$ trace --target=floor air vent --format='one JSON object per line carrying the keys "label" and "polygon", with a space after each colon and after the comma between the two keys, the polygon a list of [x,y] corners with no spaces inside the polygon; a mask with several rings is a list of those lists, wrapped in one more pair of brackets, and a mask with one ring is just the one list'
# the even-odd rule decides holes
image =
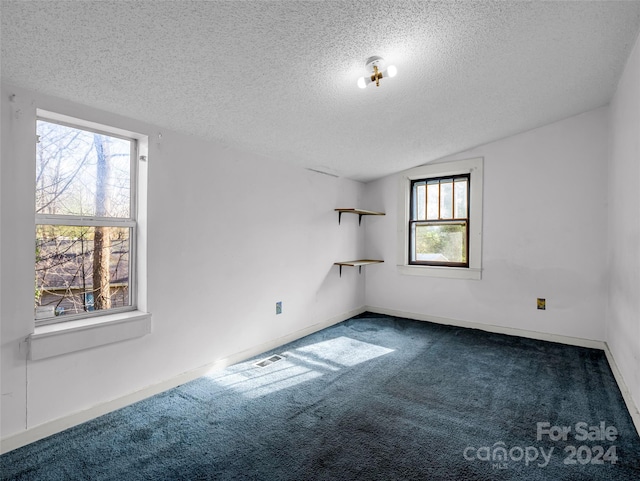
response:
{"label": "floor air vent", "polygon": [[284,359],[284,357],[279,355],[274,355],[270,357],[257,362],[253,365],[262,368],[266,367],[270,365],[283,359]]}

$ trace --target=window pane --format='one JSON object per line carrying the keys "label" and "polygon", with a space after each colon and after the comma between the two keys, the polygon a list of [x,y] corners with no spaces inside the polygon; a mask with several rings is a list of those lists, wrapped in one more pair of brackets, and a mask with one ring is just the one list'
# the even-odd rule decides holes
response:
{"label": "window pane", "polygon": [[437,220],[439,213],[439,181],[429,182],[427,185],[427,220]]}
{"label": "window pane", "polygon": [[426,185],[423,183],[415,184],[415,195],[414,200],[415,204],[414,209],[414,220],[425,220],[426,189]]}
{"label": "window pane", "polygon": [[440,181],[440,219],[449,219],[453,218],[453,183],[452,179],[449,179]]}
{"label": "window pane", "polygon": [[113,217],[130,218],[130,188],[131,184],[130,159],[131,145],[130,141],[44,121],[38,119],[37,126],[38,139],[36,154],[36,214]]}
{"label": "window pane", "polygon": [[414,237],[414,246],[413,261],[424,262],[445,262],[467,263],[466,255],[466,242],[467,236],[466,231],[467,225],[465,224],[414,224],[414,231],[412,234]]}
{"label": "window pane", "polygon": [[456,180],[455,183],[454,193],[455,205],[455,218],[459,219],[468,217],[468,212],[467,207],[468,203],[467,199],[468,187],[467,179],[463,180]]}
{"label": "window pane", "polygon": [[130,228],[38,225],[36,229],[35,302],[35,306],[52,306],[57,315],[69,314],[120,307],[130,306],[129,285]]}

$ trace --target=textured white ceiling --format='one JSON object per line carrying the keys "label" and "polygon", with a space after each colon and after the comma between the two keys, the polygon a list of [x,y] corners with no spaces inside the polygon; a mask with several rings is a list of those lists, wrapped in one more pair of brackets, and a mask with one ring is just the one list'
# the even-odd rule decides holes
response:
{"label": "textured white ceiling", "polygon": [[[613,93],[640,26],[640,1],[539,2],[323,1],[2,1],[2,78],[6,82],[217,141],[310,168],[367,181],[606,104]],[[356,79],[363,75],[365,58],[377,54],[398,67],[398,76],[360,91]]]}

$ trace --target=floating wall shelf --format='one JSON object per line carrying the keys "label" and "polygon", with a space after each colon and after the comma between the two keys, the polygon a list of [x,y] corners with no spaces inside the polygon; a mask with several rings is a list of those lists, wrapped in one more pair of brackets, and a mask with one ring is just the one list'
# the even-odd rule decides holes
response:
{"label": "floating wall shelf", "polygon": [[[336,208],[338,215],[339,225],[341,221],[341,217],[343,213],[355,214],[359,216],[359,225],[361,225],[362,216],[367,215],[383,216],[386,213],[354,208]],[[343,266],[353,267],[357,267],[360,275],[362,266],[384,262],[383,260],[363,259],[357,260],[340,262],[336,262],[333,264],[339,266],[340,276],[341,277]]]}
{"label": "floating wall shelf", "polygon": [[340,278],[341,276],[343,266],[358,267],[360,274],[362,266],[373,264],[381,263],[385,262],[382,260],[361,259],[363,260],[359,260],[340,262],[335,262],[334,265],[339,265],[340,274]]}
{"label": "floating wall shelf", "polygon": [[359,215],[359,225],[361,224],[362,216],[365,215],[371,215],[382,216],[386,213],[354,208],[337,208],[334,210],[338,212],[339,225],[341,221],[341,215],[344,213],[356,214]]}

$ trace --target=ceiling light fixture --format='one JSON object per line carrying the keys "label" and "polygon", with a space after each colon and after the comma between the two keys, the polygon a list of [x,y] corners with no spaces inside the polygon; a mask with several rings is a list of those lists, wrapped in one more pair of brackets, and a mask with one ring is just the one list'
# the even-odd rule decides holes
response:
{"label": "ceiling light fixture", "polygon": [[381,79],[385,77],[393,78],[397,73],[397,68],[392,65],[385,69],[384,58],[377,56],[372,56],[367,59],[365,63],[365,68],[370,76],[359,78],[357,84],[359,88],[364,89],[370,84],[375,82],[378,87]]}

